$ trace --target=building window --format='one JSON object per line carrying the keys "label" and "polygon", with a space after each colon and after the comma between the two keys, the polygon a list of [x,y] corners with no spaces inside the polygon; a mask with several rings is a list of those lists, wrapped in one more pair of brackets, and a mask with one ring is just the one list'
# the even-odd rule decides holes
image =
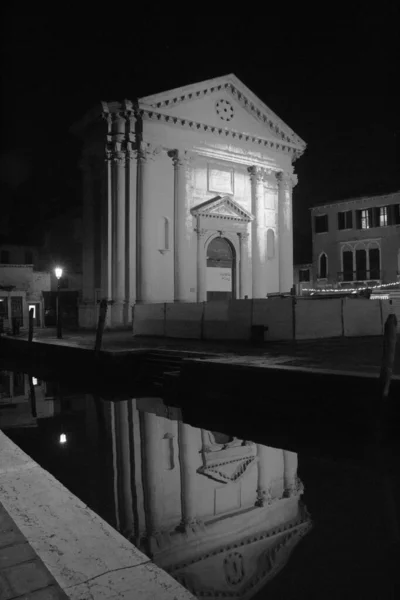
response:
{"label": "building window", "polygon": [[379,225],[382,227],[387,226],[388,222],[387,208],[385,205],[384,207],[380,207],[379,220]]}
{"label": "building window", "polygon": [[365,249],[358,249],[355,251],[356,271],[356,281],[362,281],[367,279],[367,255]]}
{"label": "building window", "polygon": [[275,235],[273,230],[272,229],[268,229],[267,234],[267,258],[269,259],[273,259],[275,255]]}
{"label": "building window", "polygon": [[361,228],[363,229],[367,229],[371,227],[370,211],[367,209],[361,211]]}
{"label": "building window", "polygon": [[376,280],[380,279],[380,251],[379,247],[371,247],[368,249],[369,267],[369,279],[376,279]]}
{"label": "building window", "polygon": [[308,269],[300,269],[299,272],[299,283],[306,282],[310,282],[310,270]]}
{"label": "building window", "polygon": [[352,281],[353,281],[353,251],[351,250],[343,250],[342,256],[343,262],[343,281],[347,282]]}
{"label": "building window", "polygon": [[395,204],[397,205],[392,205],[388,207],[388,225],[399,225],[400,223],[400,204]]}
{"label": "building window", "polygon": [[328,215],[321,215],[315,217],[315,233],[321,233],[328,232]]}
{"label": "building window", "polygon": [[353,227],[352,220],[352,211],[344,211],[338,213],[338,229],[341,230],[350,229]]}
{"label": "building window", "polygon": [[10,262],[10,252],[7,250],[2,250],[1,252],[0,259],[0,263],[3,264],[9,264]]}
{"label": "building window", "polygon": [[319,258],[319,267],[318,274],[319,272],[318,278],[321,279],[326,279],[327,277],[327,255],[324,253],[322,253]]}
{"label": "building window", "polygon": [[33,255],[32,251],[28,250],[26,250],[25,253],[25,264],[29,265],[33,264]]}

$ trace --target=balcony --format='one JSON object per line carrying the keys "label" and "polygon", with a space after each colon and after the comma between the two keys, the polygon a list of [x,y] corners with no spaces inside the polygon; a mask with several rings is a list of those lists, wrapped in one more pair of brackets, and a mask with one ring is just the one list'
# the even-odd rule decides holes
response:
{"label": "balcony", "polygon": [[363,269],[359,269],[355,271],[348,271],[338,272],[338,282],[356,282],[377,281],[381,281],[382,271],[379,269],[369,269],[371,270]]}

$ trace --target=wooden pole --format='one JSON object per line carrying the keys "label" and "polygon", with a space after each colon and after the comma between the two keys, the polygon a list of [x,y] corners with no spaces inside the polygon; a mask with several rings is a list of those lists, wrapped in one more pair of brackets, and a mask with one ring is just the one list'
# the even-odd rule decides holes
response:
{"label": "wooden pole", "polygon": [[392,470],[392,462],[394,459],[390,451],[385,451],[385,444],[381,442],[387,441],[387,435],[389,432],[390,406],[388,398],[394,363],[397,337],[397,320],[396,315],[390,314],[387,319],[384,328],[383,351],[381,368],[379,380],[379,402],[376,414],[375,434],[373,460],[376,471],[381,484],[380,494],[382,498],[387,519],[388,532],[392,544],[399,545],[400,536],[398,518],[398,510],[396,507],[396,495]]}
{"label": "wooden pole", "polygon": [[34,308],[30,308],[32,309],[29,309],[29,323],[28,340],[29,344],[31,344],[33,340],[33,324],[34,312]]}
{"label": "wooden pole", "polygon": [[383,431],[387,424],[387,420],[389,404],[388,398],[395,357],[397,334],[397,318],[395,314],[390,314],[387,318],[384,328],[383,351],[380,375],[379,380],[379,405],[377,419],[377,433],[380,442]]}
{"label": "wooden pole", "polygon": [[101,349],[102,344],[102,340],[106,319],[107,310],[108,306],[108,303],[106,299],[102,299],[100,302],[100,309],[99,316],[96,333],[96,338],[94,352],[96,358],[98,356]]}

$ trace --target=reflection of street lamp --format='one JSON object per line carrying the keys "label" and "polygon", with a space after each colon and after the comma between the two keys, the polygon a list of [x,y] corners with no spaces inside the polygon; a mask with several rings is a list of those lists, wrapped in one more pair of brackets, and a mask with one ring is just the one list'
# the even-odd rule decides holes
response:
{"label": "reflection of street lamp", "polygon": [[57,330],[57,338],[61,339],[62,337],[61,324],[61,319],[60,296],[60,280],[62,276],[63,271],[61,267],[56,267],[55,269],[55,273],[57,280],[57,285],[56,308]]}

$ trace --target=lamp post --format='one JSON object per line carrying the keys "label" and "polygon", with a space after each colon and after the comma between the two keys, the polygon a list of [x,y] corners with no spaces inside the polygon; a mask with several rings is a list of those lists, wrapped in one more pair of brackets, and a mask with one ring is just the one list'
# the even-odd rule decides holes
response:
{"label": "lamp post", "polygon": [[62,338],[61,319],[60,296],[60,280],[62,276],[63,271],[61,267],[56,267],[55,269],[55,273],[57,280],[57,286],[56,305],[56,309],[57,331],[57,338],[60,339]]}

